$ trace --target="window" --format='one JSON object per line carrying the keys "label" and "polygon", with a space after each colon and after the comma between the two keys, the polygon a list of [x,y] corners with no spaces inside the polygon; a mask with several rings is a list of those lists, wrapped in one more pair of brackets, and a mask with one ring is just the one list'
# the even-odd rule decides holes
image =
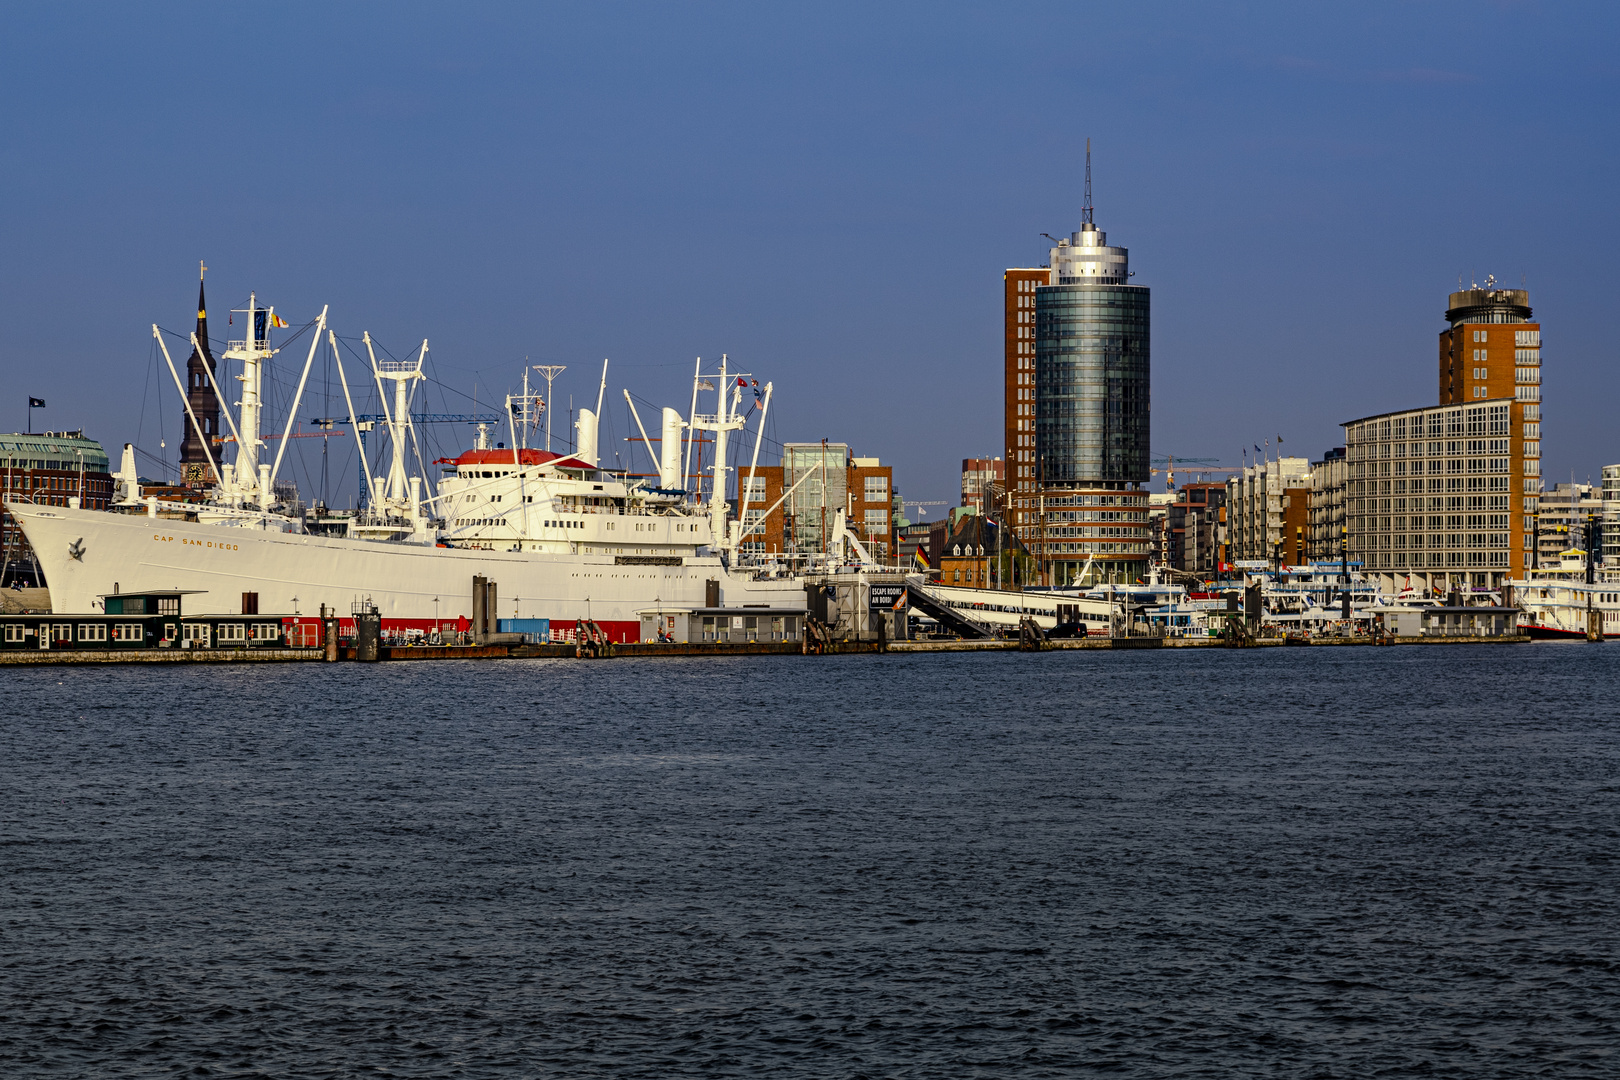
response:
{"label": "window", "polygon": [[245,624],[219,624],[218,629],[218,640],[222,642],[240,642],[246,639]]}
{"label": "window", "polygon": [[766,478],[761,476],[744,477],[744,495],[742,501],[745,503],[762,502],[766,501]]}
{"label": "window", "polygon": [[880,502],[887,503],[889,499],[889,486],[888,477],[880,475],[874,476],[869,475],[864,478],[864,497],[866,502]]}
{"label": "window", "polygon": [[888,511],[880,509],[876,510],[869,509],[864,511],[863,521],[865,529],[868,533],[879,533],[887,531],[888,523]]}
{"label": "window", "polygon": [[92,623],[90,624],[79,624],[79,633],[78,640],[82,642],[103,642],[107,640],[107,625],[103,623]]}
{"label": "window", "polygon": [[6,624],[5,629],[4,641],[8,643],[20,643],[24,641],[25,629],[22,624]]}
{"label": "window", "polygon": [[113,640],[118,642],[131,643],[137,643],[142,641],[144,637],[141,623],[129,623],[127,624],[116,624],[113,628]]}

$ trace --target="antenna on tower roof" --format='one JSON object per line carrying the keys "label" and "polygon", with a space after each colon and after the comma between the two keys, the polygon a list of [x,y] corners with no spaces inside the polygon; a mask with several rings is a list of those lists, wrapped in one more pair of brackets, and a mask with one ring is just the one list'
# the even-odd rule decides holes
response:
{"label": "antenna on tower roof", "polygon": [[1082,224],[1094,224],[1091,175],[1091,152],[1089,136],[1086,142],[1086,159],[1084,185],[1084,201],[1082,211]]}

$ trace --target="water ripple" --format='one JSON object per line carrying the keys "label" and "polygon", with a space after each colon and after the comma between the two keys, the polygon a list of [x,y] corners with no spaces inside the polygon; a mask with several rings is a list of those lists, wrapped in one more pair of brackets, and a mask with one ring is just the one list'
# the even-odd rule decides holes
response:
{"label": "water ripple", "polygon": [[0,1060],[6,1075],[291,1077],[564,1075],[888,1077],[1614,1075],[1620,1030],[1616,841],[1620,836],[1620,650],[1551,646],[1276,651],[303,666],[249,670],[12,672],[0,754]]}

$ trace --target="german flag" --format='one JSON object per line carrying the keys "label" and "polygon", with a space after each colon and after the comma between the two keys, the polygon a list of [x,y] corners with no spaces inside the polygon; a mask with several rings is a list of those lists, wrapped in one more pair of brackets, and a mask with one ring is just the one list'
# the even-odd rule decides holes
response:
{"label": "german flag", "polygon": [[913,565],[915,569],[925,572],[929,571],[933,569],[928,560],[925,550],[920,545],[914,553],[913,560]]}

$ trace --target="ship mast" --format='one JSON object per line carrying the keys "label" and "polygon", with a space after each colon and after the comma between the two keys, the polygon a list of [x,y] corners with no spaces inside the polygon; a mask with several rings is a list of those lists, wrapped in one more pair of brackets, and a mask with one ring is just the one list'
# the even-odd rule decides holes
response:
{"label": "ship mast", "polygon": [[255,294],[250,292],[249,307],[245,310],[246,320],[245,340],[228,342],[229,348],[222,358],[242,360],[243,371],[237,378],[241,384],[240,417],[237,452],[232,470],[232,483],[226,487],[242,496],[258,494],[260,505],[267,505],[268,493],[259,492],[259,450],[261,443],[260,430],[262,418],[262,365],[278,351],[269,348],[269,332],[275,322],[274,309],[258,309]]}
{"label": "ship mast", "polygon": [[[717,549],[726,546],[728,507],[726,496],[726,448],[728,431],[741,430],[745,425],[736,410],[741,398],[741,373],[729,373],[727,354],[722,354],[717,391],[716,413],[711,415],[693,413],[690,428],[695,438],[698,431],[711,431],[715,436],[712,470],[713,480],[709,503],[712,542]],[[694,375],[694,410],[697,390],[702,384],[700,372]],[[731,396],[728,404],[728,391]]]}
{"label": "ship mast", "polygon": [[[384,489],[384,498],[390,510],[415,517],[414,508],[416,501],[412,494],[406,472],[407,435],[411,422],[409,402],[410,384],[425,377],[421,370],[429,345],[425,338],[415,359],[403,361],[377,361],[372,340],[367,332],[363,337],[373,369],[391,438],[392,450],[389,474]],[[382,386],[384,378],[394,383],[394,404],[391,413]]]}

